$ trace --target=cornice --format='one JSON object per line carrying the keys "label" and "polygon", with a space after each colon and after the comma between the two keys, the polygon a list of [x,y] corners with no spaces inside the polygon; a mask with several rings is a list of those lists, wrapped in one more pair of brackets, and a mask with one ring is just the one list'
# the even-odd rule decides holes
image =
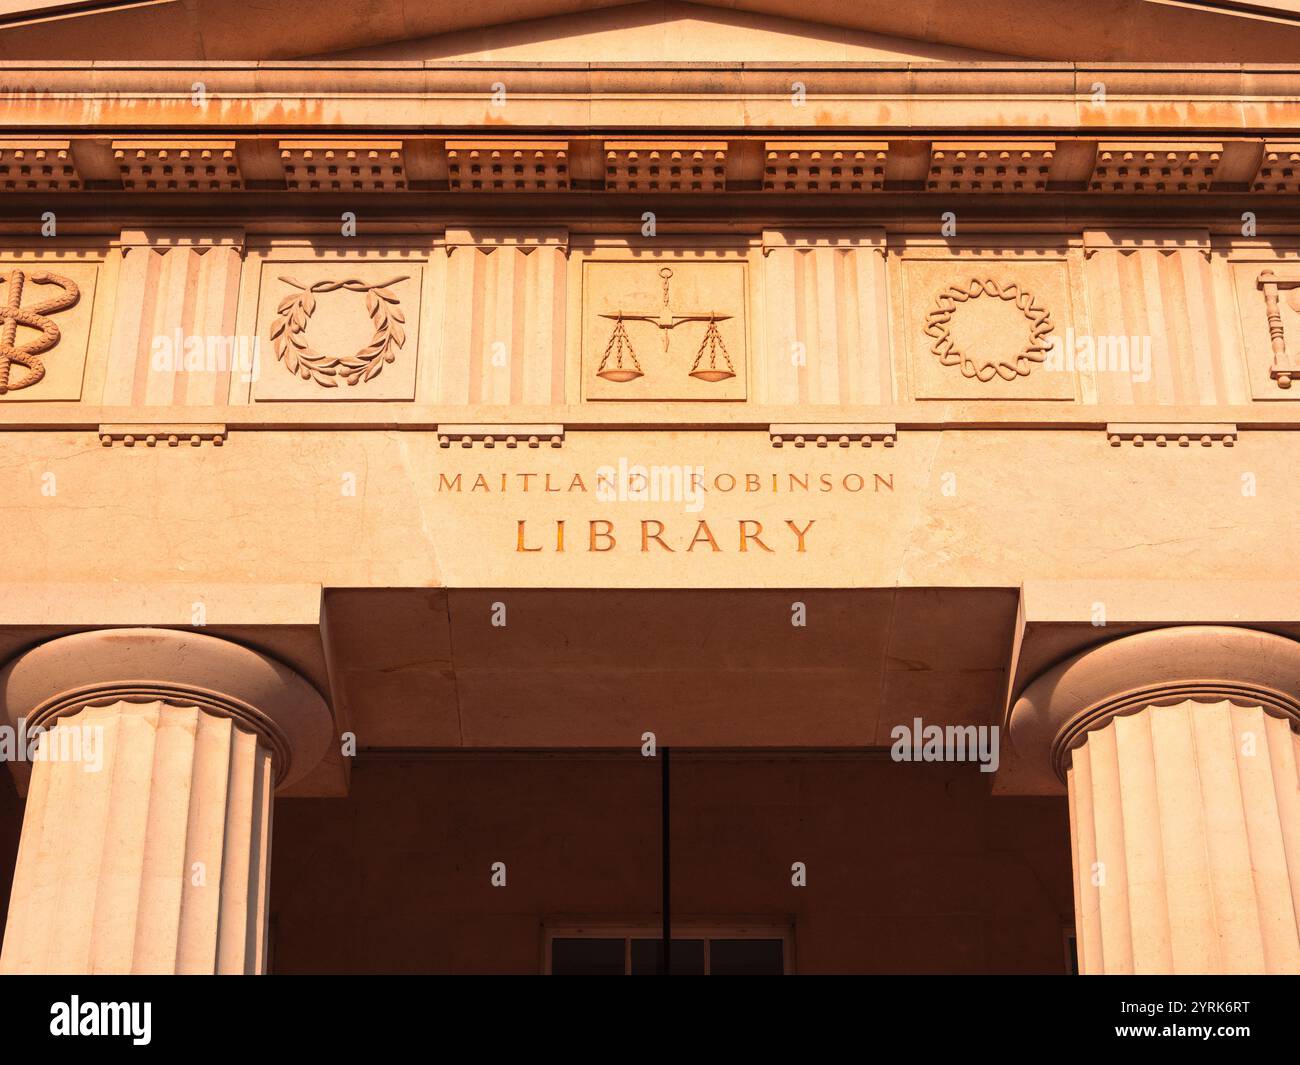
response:
{"label": "cornice", "polygon": [[[1029,195],[1085,189],[1100,193],[1295,191],[1296,181],[1287,171],[1300,143],[1300,64],[1209,65],[1016,63],[652,64],[368,63],[309,61],[190,64],[167,62],[61,62],[8,65],[0,77],[0,191],[241,192],[284,189],[304,194],[441,191],[481,194],[612,192],[624,193],[758,191],[872,196],[893,191]],[[646,181],[647,160],[695,160],[699,174]],[[481,164],[502,170],[481,180],[468,169]],[[528,160],[536,164],[527,175],[504,173]],[[1003,176],[996,168],[1009,164],[1024,171]],[[1133,175],[1151,167],[1155,178]]]}
{"label": "cornice", "polygon": [[843,93],[868,97],[891,93],[1038,96],[1047,93],[1093,97],[1095,82],[1104,82],[1111,94],[1192,97],[1293,96],[1300,63],[1085,63],[1030,61],[908,62],[580,62],[301,60],[287,61],[13,61],[4,63],[3,80],[5,93],[183,93],[188,98],[193,82],[202,82],[209,93],[327,96],[384,92],[406,95],[469,92],[490,96],[490,84],[507,76],[519,92],[600,94],[611,92],[667,95],[698,93],[717,98],[739,93],[788,92],[790,75],[804,80],[811,94]]}

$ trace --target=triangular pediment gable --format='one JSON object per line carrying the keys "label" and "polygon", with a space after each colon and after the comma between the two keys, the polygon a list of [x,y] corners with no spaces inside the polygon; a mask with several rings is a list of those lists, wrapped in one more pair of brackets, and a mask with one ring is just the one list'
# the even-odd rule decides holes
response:
{"label": "triangular pediment gable", "polygon": [[432,60],[498,62],[643,62],[683,64],[714,63],[949,61],[1005,59],[1007,55],[795,19],[671,0],[647,0],[639,3],[484,27],[344,51],[320,58],[371,58],[379,60]]}
{"label": "triangular pediment gable", "polygon": [[550,62],[781,63],[1005,60],[1198,64],[1293,63],[1300,52],[1300,0],[1109,0],[1101,6],[1076,0],[913,0],[892,3],[852,0],[476,0],[472,3],[413,3],[402,0],[160,0],[9,0],[0,3],[0,61],[29,62],[51,59],[146,62],[340,59]]}

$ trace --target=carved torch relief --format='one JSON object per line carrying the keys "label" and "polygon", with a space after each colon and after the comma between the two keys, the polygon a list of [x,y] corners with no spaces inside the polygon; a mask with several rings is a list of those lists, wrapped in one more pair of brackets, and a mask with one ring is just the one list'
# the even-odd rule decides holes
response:
{"label": "carved torch relief", "polygon": [[1269,370],[1269,376],[1279,389],[1288,390],[1300,375],[1300,344],[1289,351],[1286,324],[1283,313],[1283,305],[1300,316],[1300,271],[1284,271],[1280,274],[1272,270],[1265,270],[1258,276],[1257,285],[1264,295],[1272,361]]}

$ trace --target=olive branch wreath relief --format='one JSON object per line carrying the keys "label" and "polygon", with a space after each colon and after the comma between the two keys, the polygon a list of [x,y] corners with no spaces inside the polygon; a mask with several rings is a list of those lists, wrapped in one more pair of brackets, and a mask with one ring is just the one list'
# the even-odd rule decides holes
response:
{"label": "olive branch wreath relief", "polygon": [[[396,352],[405,342],[405,318],[391,286],[407,279],[406,275],[370,285],[354,278],[337,281],[319,281],[309,286],[291,277],[283,276],[278,279],[300,291],[283,298],[269,330],[277,360],[282,360],[288,370],[305,380],[314,380],[324,387],[337,387],[340,377],[351,386],[372,379],[380,373],[384,364],[394,362]],[[317,351],[306,342],[304,334],[308,321],[316,309],[316,295],[340,289],[365,293],[367,310],[376,329],[369,343],[351,356],[330,356]]]}

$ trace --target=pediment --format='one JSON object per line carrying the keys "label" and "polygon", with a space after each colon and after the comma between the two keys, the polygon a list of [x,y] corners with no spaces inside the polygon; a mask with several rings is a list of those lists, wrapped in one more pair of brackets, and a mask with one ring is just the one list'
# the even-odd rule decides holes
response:
{"label": "pediment", "polygon": [[648,0],[639,3],[481,27],[337,52],[317,58],[499,62],[633,62],[678,63],[804,62],[971,61],[1011,58],[1003,54],[753,12],[668,0]]}
{"label": "pediment", "polygon": [[1165,63],[1293,63],[1300,50],[1300,0],[1108,0],[1101,6],[1074,0],[914,0],[903,3],[866,3],[860,0],[480,0],[471,3],[414,3],[395,0],[203,0],[0,0],[0,59],[22,63],[49,59],[146,62],[338,59],[558,62],[779,63],[1000,60]]}

